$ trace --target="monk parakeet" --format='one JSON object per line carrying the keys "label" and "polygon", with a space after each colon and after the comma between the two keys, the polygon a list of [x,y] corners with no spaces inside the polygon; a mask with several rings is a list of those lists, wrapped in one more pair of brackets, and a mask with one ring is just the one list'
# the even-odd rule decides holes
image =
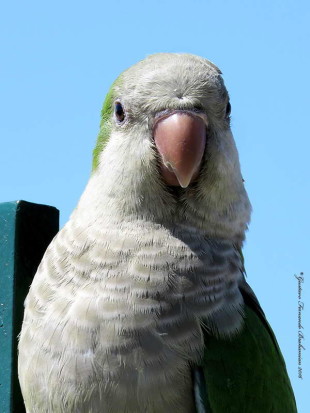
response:
{"label": "monk parakeet", "polygon": [[284,362],[275,337],[253,292],[245,280],[242,249],[251,208],[241,175],[237,151],[230,127],[231,106],[220,70],[208,60],[193,55],[164,53],[150,56],[122,73],[113,84],[104,102],[99,136],[94,151],[91,177],[81,198],[69,221],[50,244],[35,276],[25,303],[25,315],[19,343],[19,378],[28,413],[109,413],[136,412],[151,413],[182,412],[296,413],[296,405]]}

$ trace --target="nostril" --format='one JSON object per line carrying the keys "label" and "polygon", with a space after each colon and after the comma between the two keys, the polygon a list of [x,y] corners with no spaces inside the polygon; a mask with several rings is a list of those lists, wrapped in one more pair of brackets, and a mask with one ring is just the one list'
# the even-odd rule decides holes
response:
{"label": "nostril", "polygon": [[200,105],[195,105],[193,109],[194,112],[203,112],[203,107]]}

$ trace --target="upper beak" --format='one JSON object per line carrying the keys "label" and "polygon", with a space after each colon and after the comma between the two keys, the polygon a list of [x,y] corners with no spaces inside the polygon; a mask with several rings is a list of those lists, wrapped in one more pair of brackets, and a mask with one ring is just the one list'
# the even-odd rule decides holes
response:
{"label": "upper beak", "polygon": [[204,114],[188,111],[176,111],[158,118],[155,122],[153,133],[155,144],[160,155],[161,159],[160,168],[161,174],[166,184],[186,188],[197,177],[200,170],[201,163],[205,149],[207,120]]}

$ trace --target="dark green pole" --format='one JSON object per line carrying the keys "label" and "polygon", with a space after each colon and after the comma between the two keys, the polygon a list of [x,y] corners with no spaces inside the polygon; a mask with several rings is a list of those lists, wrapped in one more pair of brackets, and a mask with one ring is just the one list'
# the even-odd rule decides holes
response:
{"label": "dark green pole", "polygon": [[23,201],[0,203],[0,413],[23,413],[25,410],[18,382],[17,367],[17,337],[20,331],[23,317],[23,304],[34,275],[47,247],[59,229],[59,212],[56,208],[44,205],[35,204]]}

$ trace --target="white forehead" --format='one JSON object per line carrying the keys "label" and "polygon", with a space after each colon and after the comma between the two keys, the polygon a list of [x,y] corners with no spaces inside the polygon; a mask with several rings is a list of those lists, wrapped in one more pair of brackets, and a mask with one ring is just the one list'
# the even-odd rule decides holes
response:
{"label": "white forehead", "polygon": [[191,99],[204,99],[209,94],[218,96],[226,93],[220,70],[211,62],[201,57],[189,54],[160,53],[148,57],[126,70],[121,76],[121,80],[116,88],[116,93],[128,99],[135,101],[139,99],[141,105],[146,97],[152,100],[158,98],[162,99],[169,98],[180,98],[184,96]]}
{"label": "white forehead", "polygon": [[142,83],[150,82],[155,83],[160,83],[166,79],[172,80],[173,79],[180,80],[180,78],[187,79],[199,78],[205,80],[209,78],[217,78],[220,73],[219,69],[211,62],[201,57],[189,54],[160,53],[158,54],[152,55],[139,62],[124,72],[124,79],[126,82],[136,82],[135,87]]}

